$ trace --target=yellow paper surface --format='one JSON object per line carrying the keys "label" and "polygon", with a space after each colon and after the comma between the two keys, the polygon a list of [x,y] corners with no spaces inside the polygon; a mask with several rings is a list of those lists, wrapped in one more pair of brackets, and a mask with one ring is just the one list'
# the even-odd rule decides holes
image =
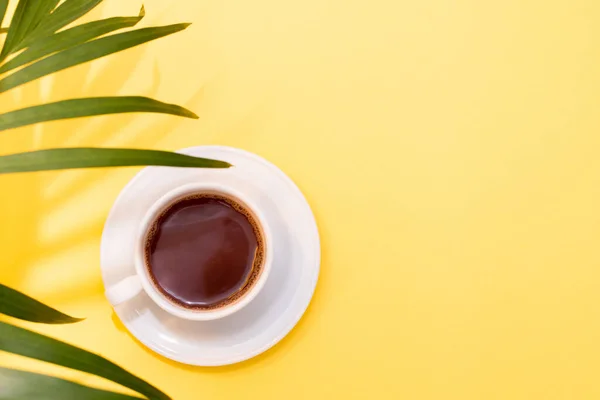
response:
{"label": "yellow paper surface", "polygon": [[[593,0],[420,0],[307,0],[301,1],[147,0],[144,25],[194,22],[185,32],[37,81],[0,96],[0,111],[73,97],[112,95],[142,95],[184,105],[201,116],[197,121],[161,115],[129,115],[56,122],[1,133],[0,154],[60,146],[122,146],[172,150],[201,144],[222,144],[250,150],[279,165],[304,191],[317,217],[322,241],[322,270],[314,301],[296,329],[275,348],[248,362],[223,368],[192,368],[173,363],[151,353],[129,336],[104,298],[99,265],[99,246],[103,223],[116,196],[137,169],[54,172],[0,176],[0,280],[87,321],[71,326],[32,328],[103,354],[164,390],[177,400],[212,399],[474,399],[596,399],[600,397],[600,251],[600,24],[600,2]],[[88,376],[0,354],[0,364],[29,368],[113,388]],[[141,2],[108,0],[91,17],[137,14]]]}

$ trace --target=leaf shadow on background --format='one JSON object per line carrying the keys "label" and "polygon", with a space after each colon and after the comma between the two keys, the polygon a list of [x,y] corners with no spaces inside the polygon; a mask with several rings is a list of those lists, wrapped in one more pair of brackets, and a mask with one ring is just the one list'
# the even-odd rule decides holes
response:
{"label": "leaf shadow on background", "polygon": [[[39,194],[40,176],[33,176],[27,179],[27,184],[19,185],[20,189],[0,198],[0,224],[3,228],[0,232],[0,242],[4,244],[3,250],[0,254],[0,263],[8,268],[0,268],[0,280],[5,284],[12,286],[13,281],[19,282],[25,272],[16,266],[27,265],[35,257],[33,253],[25,250],[36,247],[37,227],[34,215],[29,210],[38,210],[44,208]],[[27,126],[19,129],[19,134],[27,138],[24,142],[28,145],[22,149],[34,148],[44,128],[35,126]],[[20,90],[21,97],[32,103],[42,102],[41,91],[41,82],[37,81]],[[5,175],[0,177],[0,186],[8,184],[12,187],[20,180],[18,176]],[[22,208],[23,204],[28,204],[28,210]],[[18,241],[13,247],[11,243]]]}
{"label": "leaf shadow on background", "polygon": [[[168,128],[181,123],[180,118],[172,118],[160,119],[163,130],[157,130],[158,126],[152,126],[152,130],[129,130],[130,125],[140,120],[141,114],[122,114],[82,120],[78,119],[52,122],[48,124],[58,132],[64,131],[73,132],[69,137],[65,137],[58,143],[53,146],[69,147],[81,145],[82,141],[99,146],[113,147],[122,146],[131,146],[135,138],[143,138],[143,143],[136,143],[136,147],[149,147],[155,145],[158,139],[168,132]],[[152,46],[152,42],[120,53],[114,59],[110,56],[103,60],[101,68],[94,74],[95,78],[88,82],[88,78],[91,74],[92,63],[83,64],[87,67],[84,76],[79,76],[79,81],[85,83],[81,87],[83,93],[60,96],[66,98],[83,97],[84,93],[109,96],[119,94],[148,50],[147,46]],[[94,170],[72,170],[56,176],[43,192],[44,197],[48,202],[58,203],[71,198],[74,194],[81,193],[85,187],[97,185],[97,179],[105,179],[111,172]],[[136,95],[152,98],[156,98],[161,82],[160,72],[155,62],[150,87],[140,91],[136,91]],[[64,73],[57,74],[56,87],[70,86],[71,77]],[[155,25],[159,23],[155,18],[146,16],[144,25]],[[193,100],[185,104],[193,106]],[[111,76],[109,80],[102,78],[106,76]],[[114,133],[107,136],[107,132]],[[152,15],[157,15],[155,11]],[[75,70],[80,67],[70,69]]]}
{"label": "leaf shadow on background", "polygon": [[[112,136],[112,140],[117,141],[125,136],[129,136],[127,129],[133,122],[139,119],[139,114],[122,114],[124,115],[103,116],[89,121],[88,129],[85,133],[85,138],[78,139],[71,137],[66,140],[70,142],[65,145],[76,145],[84,139],[89,143],[96,143],[100,146],[115,147],[118,145],[107,145],[101,141],[111,140],[105,137],[107,132],[119,132]],[[64,201],[81,192],[85,185],[92,186],[97,183],[93,179],[89,179],[88,172],[96,172],[100,178],[106,175],[99,171],[73,170],[55,177],[45,190],[44,195],[49,204],[59,204]],[[146,97],[154,98],[158,90],[160,83],[160,75],[157,69],[155,70],[151,87],[139,93]],[[139,135],[143,135],[147,137],[146,132],[136,130],[134,138]],[[70,122],[77,123],[77,120],[56,122],[59,124]],[[120,141],[131,146],[132,140]],[[169,126],[169,121],[164,124]]]}
{"label": "leaf shadow on background", "polygon": [[[48,215],[40,221],[40,239],[48,244],[42,250],[50,255],[58,252],[75,250],[72,243],[80,243],[83,253],[85,247],[94,246],[90,243],[78,242],[78,238],[100,237],[108,209],[98,213],[85,213],[85,209],[99,195],[106,191],[114,190],[115,182],[119,182],[122,187],[138,170],[128,171],[115,169],[110,171],[92,170],[79,170],[69,171],[59,175],[51,182],[44,197],[49,197],[47,204],[51,207],[55,206],[59,209],[62,205],[66,210],[81,210],[80,216],[77,220],[66,218],[65,213],[57,212]],[[151,131],[139,130],[131,130],[132,134],[122,139],[122,135],[114,135],[101,145],[110,147],[127,146],[138,142],[142,136],[144,141],[151,143],[164,138],[167,133],[183,122],[178,119],[166,119],[157,125],[153,125]],[[137,117],[132,114],[118,116],[117,121],[110,118],[105,118],[100,125],[102,130],[115,131],[119,130],[118,126],[126,127],[135,122]],[[196,94],[187,104],[195,104],[202,96],[202,90],[198,90]],[[148,94],[151,98],[158,86],[158,74],[157,79]],[[70,289],[69,297],[73,296]],[[64,221],[68,221],[66,227]]]}

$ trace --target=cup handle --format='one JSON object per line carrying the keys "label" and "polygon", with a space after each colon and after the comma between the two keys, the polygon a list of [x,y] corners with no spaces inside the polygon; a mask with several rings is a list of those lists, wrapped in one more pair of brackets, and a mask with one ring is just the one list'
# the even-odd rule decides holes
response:
{"label": "cup handle", "polygon": [[105,294],[106,297],[112,306],[114,307],[131,299],[143,290],[141,281],[138,275],[134,275],[126,278],[110,287],[106,289]]}

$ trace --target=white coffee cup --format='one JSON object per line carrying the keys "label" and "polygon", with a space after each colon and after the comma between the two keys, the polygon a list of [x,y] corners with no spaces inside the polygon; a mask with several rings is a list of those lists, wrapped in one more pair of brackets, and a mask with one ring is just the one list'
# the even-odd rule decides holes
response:
{"label": "white coffee cup", "polygon": [[[182,186],[167,193],[154,203],[145,216],[136,236],[135,249],[135,266],[136,274],[126,278],[106,289],[105,295],[113,307],[117,306],[133,298],[143,290],[156,304],[166,311],[178,317],[190,320],[204,321],[218,319],[230,315],[243,308],[253,300],[264,286],[271,269],[273,254],[271,234],[269,227],[263,215],[250,199],[235,190],[225,186],[211,183],[207,184],[198,183]],[[175,303],[169,299],[157,289],[150,276],[145,261],[144,251],[148,232],[153,223],[168,206],[187,196],[198,193],[210,193],[227,196],[238,202],[251,212],[259,225],[263,235],[264,251],[264,260],[260,274],[251,287],[238,299],[219,308],[207,310],[201,310],[191,309]]]}

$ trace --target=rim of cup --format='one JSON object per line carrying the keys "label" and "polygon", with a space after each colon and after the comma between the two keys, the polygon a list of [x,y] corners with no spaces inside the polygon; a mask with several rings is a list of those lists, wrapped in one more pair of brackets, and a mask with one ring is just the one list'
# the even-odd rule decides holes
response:
{"label": "rim of cup", "polygon": [[[138,231],[135,252],[135,265],[136,273],[141,281],[142,287],[151,299],[160,307],[171,314],[184,319],[202,321],[212,320],[222,318],[232,314],[240,310],[250,303],[258,294],[264,286],[270,271],[273,259],[272,237],[270,229],[262,212],[252,201],[236,190],[224,185],[213,183],[193,183],[181,186],[166,193],[157,200],[146,213]],[[145,248],[148,232],[151,226],[164,210],[181,199],[197,193],[212,193],[231,198],[250,211],[258,224],[263,235],[264,251],[265,256],[260,274],[258,278],[247,292],[233,302],[213,310],[204,310],[190,309],[178,304],[159,291],[150,277],[150,273],[145,263]]]}

